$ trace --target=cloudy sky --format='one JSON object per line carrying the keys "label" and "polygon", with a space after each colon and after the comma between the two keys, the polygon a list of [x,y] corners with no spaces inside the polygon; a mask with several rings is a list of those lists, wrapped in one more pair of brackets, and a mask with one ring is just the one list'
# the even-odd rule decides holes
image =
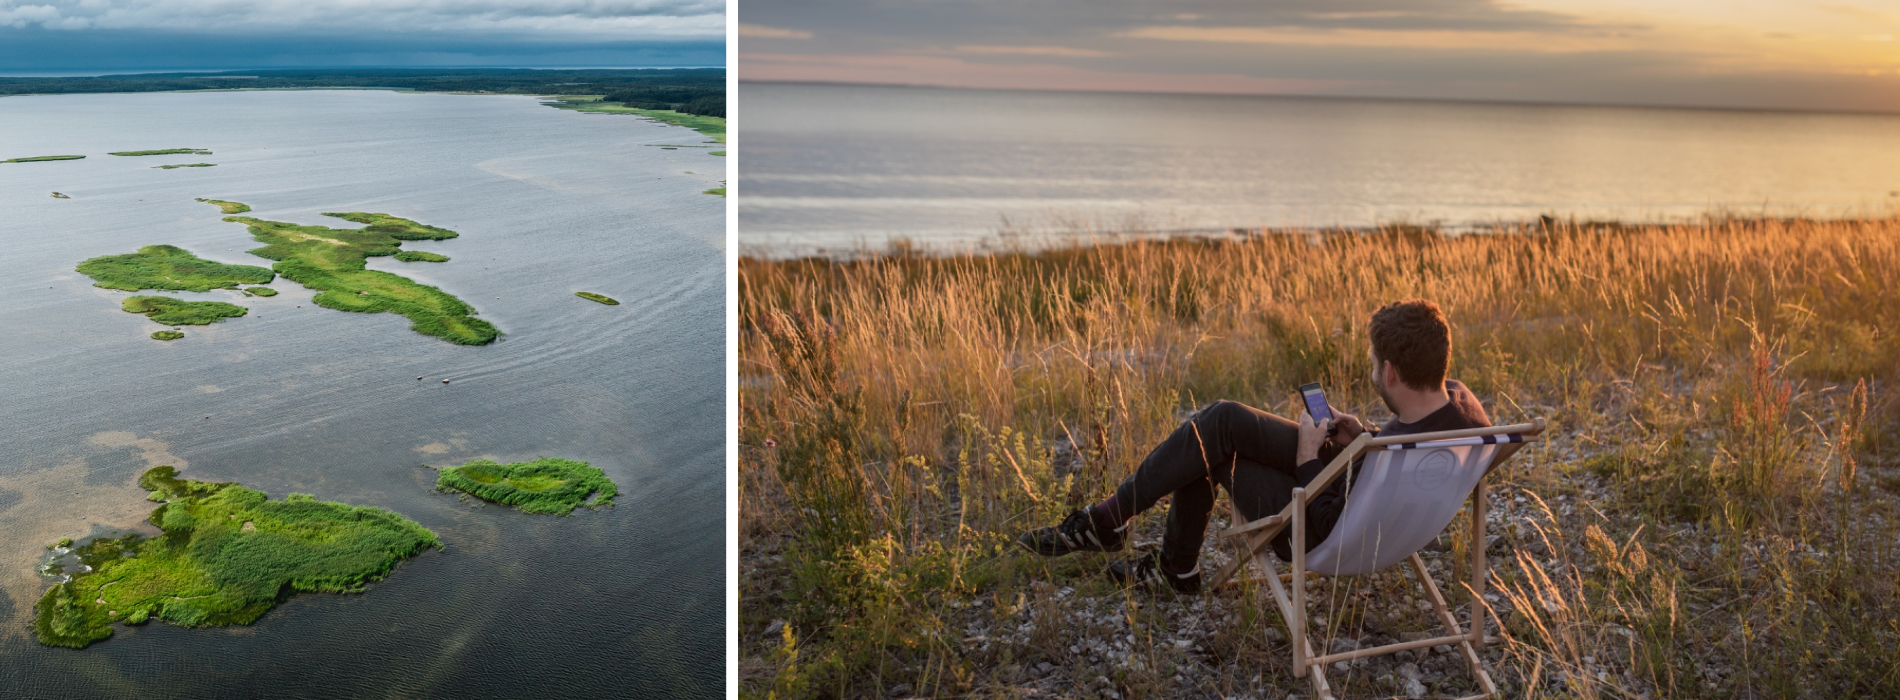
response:
{"label": "cloudy sky", "polygon": [[367,66],[592,66],[611,67],[724,65],[725,0],[0,0],[0,73],[12,75],[101,71],[225,68]]}
{"label": "cloudy sky", "polygon": [[1008,0],[739,0],[741,80],[857,82],[1000,88],[1328,95],[1900,112],[1900,1],[1890,0]]}

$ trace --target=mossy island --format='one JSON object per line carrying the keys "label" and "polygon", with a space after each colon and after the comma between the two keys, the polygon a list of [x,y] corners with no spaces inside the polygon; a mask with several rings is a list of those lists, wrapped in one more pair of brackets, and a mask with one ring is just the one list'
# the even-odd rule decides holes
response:
{"label": "mossy island", "polygon": [[54,192],[50,193],[53,198],[66,199],[70,199],[70,197],[60,192]]}
{"label": "mossy island", "polygon": [[96,257],[80,263],[76,270],[94,279],[97,287],[126,291],[161,290],[205,292],[214,289],[236,289],[239,284],[263,284],[274,280],[275,274],[269,269],[256,266],[225,264],[199,258],[184,249],[167,244],[141,247],[137,253]]}
{"label": "mossy island", "polygon": [[726,187],[720,187],[706,190],[702,193],[704,194],[715,195],[724,197],[726,194]]}
{"label": "mossy island", "polygon": [[610,297],[592,292],[580,291],[576,291],[575,295],[582,298],[608,305],[619,305],[618,301]]}
{"label": "mossy island", "polygon": [[583,461],[544,457],[533,461],[506,464],[480,459],[439,470],[437,490],[461,492],[487,501],[511,506],[526,513],[569,515],[577,507],[598,508],[611,505],[618,493],[617,488],[602,471]]}
{"label": "mossy island", "polygon": [[433,532],[400,515],[380,508],[321,501],[308,494],[290,494],[280,501],[270,501],[265,493],[235,484],[181,480],[172,466],[148,469],[138,481],[160,505],[148,519],[164,533],[151,539],[139,534],[92,540],[75,550],[84,566],[69,581],[51,587],[36,604],[35,633],[42,645],[81,648],[112,635],[114,623],[137,625],[155,618],[188,628],[252,623],[284,598],[299,592],[359,593],[367,583],[384,578],[398,563],[440,543]]}
{"label": "mossy island", "polygon": [[111,152],[107,155],[118,156],[147,156],[180,154],[211,155],[212,151],[203,149],[185,148],[176,148],[172,149],[144,150],[139,151]]}
{"label": "mossy island", "polygon": [[249,206],[241,203],[235,202],[202,198],[197,198],[195,201],[212,204],[219,207],[223,213],[229,215],[245,213],[252,210]]}
{"label": "mossy island", "polygon": [[209,167],[213,167],[217,164],[205,163],[195,163],[191,164],[177,164],[154,166],[154,169],[167,169],[186,168]]}
{"label": "mossy island", "polygon": [[185,334],[175,330],[165,330],[152,333],[150,337],[156,340],[169,341],[184,338]]}
{"label": "mossy island", "polygon": [[279,292],[273,288],[267,287],[257,286],[255,287],[248,287],[241,290],[246,294],[261,297],[275,297]]}
{"label": "mossy island", "polygon": [[0,161],[0,163],[21,163],[72,160],[84,159],[87,156],[81,155],[57,155],[53,156],[43,156],[14,158]]}
{"label": "mossy island", "polygon": [[[381,213],[346,212],[323,214],[366,225],[360,229],[342,229],[263,220],[254,217],[228,216],[225,221],[246,224],[255,239],[268,245],[249,252],[278,262],[272,267],[276,273],[318,292],[312,301],[325,308],[362,313],[393,312],[411,319],[413,331],[463,345],[483,345],[493,342],[500,334],[492,324],[474,317],[475,310],[461,300],[438,289],[391,273],[366,268],[367,257],[397,255],[404,240],[443,240],[458,237],[457,232]],[[249,211],[242,203],[201,199],[229,213]]]}
{"label": "mossy island", "polygon": [[446,262],[450,260],[448,256],[422,251],[409,251],[405,250],[392,256],[397,260],[405,262]]}
{"label": "mossy island", "polygon": [[223,302],[207,301],[185,301],[168,296],[131,296],[122,302],[122,309],[127,312],[146,315],[156,322],[167,325],[207,325],[224,319],[244,316],[249,311],[244,307]]}

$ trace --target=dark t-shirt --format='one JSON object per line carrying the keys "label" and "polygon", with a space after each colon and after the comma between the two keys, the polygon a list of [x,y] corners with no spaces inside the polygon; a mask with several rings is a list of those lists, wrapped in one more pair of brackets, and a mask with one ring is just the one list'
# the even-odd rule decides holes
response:
{"label": "dark t-shirt", "polygon": [[[1381,437],[1437,432],[1491,426],[1488,416],[1476,396],[1460,381],[1447,379],[1444,385],[1451,401],[1415,423],[1404,423],[1394,417],[1374,432]],[[1362,458],[1352,464],[1344,478],[1335,479],[1331,485],[1307,504],[1307,550],[1323,542],[1332,530],[1344,508],[1350,483],[1356,482]],[[1322,449],[1321,458],[1307,461],[1297,467],[1297,482],[1303,487],[1317,477],[1340,449],[1331,447]],[[1287,537],[1283,534],[1274,542],[1274,548],[1283,561],[1291,561],[1290,550],[1287,545]]]}

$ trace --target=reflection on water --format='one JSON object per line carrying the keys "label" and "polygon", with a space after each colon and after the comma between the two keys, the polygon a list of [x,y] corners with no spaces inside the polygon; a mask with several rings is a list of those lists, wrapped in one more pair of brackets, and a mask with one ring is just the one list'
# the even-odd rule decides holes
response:
{"label": "reflection on water", "polygon": [[[86,160],[0,167],[0,390],[0,690],[0,697],[714,697],[723,696],[723,200],[698,193],[716,184],[724,162],[694,148],[668,152],[642,144],[703,141],[678,127],[549,109],[531,99],[343,91],[67,96],[0,99],[0,147],[8,156],[86,152]],[[153,506],[134,482],[145,467],[176,464],[186,479],[240,482],[279,498],[290,492],[394,510],[434,530],[447,547],[409,560],[362,595],[298,594],[250,626],[191,630],[160,623],[116,629],[114,637],[80,652],[40,647],[30,636],[31,607],[46,584],[33,568],[56,539],[137,526]],[[260,218],[316,225],[325,211],[381,211],[461,232],[460,239],[404,245],[451,255],[451,263],[369,263],[464,298],[507,335],[490,347],[460,347],[410,331],[404,318],[315,308],[310,291],[281,279],[271,299],[222,291],[178,296],[243,304],[251,315],[200,328],[169,344],[146,337],[161,326],[117,308],[125,293],[96,289],[72,267],[86,258],[167,242],[221,263],[267,264],[243,252],[259,245],[197,196],[246,202]],[[617,507],[560,519],[477,505],[433,491],[433,466],[481,457],[514,462],[544,455],[588,460],[621,486]],[[105,157],[107,150],[207,147],[213,156]],[[612,308],[572,296],[582,288],[622,300]],[[217,168],[152,169],[155,164],[202,161]]]}
{"label": "reflection on water", "polygon": [[1458,228],[1535,220],[1541,214],[1654,222],[1719,212],[1817,215],[1891,212],[1900,194],[1900,116],[1264,97],[993,91],[860,86],[744,83],[746,154],[738,187],[741,240],[781,248],[837,247],[901,237],[962,244],[1009,228],[1039,233],[1351,226],[1435,222]]}

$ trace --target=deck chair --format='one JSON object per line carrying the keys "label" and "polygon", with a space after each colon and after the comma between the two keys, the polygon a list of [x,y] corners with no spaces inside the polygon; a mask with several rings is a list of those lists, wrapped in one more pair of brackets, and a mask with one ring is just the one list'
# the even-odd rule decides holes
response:
{"label": "deck chair", "polygon": [[[1355,438],[1306,488],[1295,488],[1290,504],[1278,514],[1245,523],[1236,508],[1232,522],[1241,523],[1220,533],[1222,540],[1238,543],[1240,554],[1211,579],[1214,587],[1230,583],[1236,573],[1257,562],[1266,574],[1250,581],[1267,582],[1289,628],[1295,677],[1309,677],[1319,698],[1335,700],[1324,673],[1330,663],[1440,645],[1456,645],[1483,692],[1463,700],[1493,697],[1498,693],[1476,652],[1483,648],[1486,607],[1481,601],[1488,573],[1485,552],[1485,491],[1482,477],[1544,431],[1543,419],[1531,423],[1379,438],[1367,433]],[[1324,655],[1316,654],[1308,635],[1306,581],[1309,573],[1333,576],[1366,574],[1401,563],[1408,561],[1443,625],[1446,635]],[[1471,630],[1463,631],[1417,551],[1439,536],[1461,509],[1467,493],[1473,502],[1470,555]],[[1348,465],[1363,453],[1365,458],[1339,518],[1326,540],[1305,552],[1306,508],[1309,501],[1346,472]],[[1291,599],[1268,550],[1276,534],[1291,529]]]}

